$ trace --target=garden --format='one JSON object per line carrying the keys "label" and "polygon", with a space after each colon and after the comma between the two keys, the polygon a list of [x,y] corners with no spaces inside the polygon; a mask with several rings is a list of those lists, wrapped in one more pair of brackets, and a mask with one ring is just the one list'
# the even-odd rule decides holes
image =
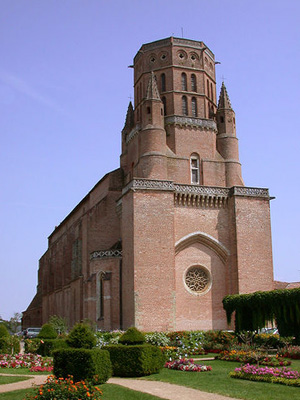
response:
{"label": "garden", "polygon": [[[129,377],[151,381],[167,382],[199,390],[247,400],[280,400],[284,398],[298,399],[300,384],[299,307],[290,305],[299,300],[293,294],[280,304],[280,311],[274,308],[274,301],[269,301],[266,294],[256,294],[227,296],[223,301],[229,323],[233,312],[235,312],[235,331],[216,331],[141,332],[132,326],[126,331],[96,332],[95,327],[87,321],[76,324],[68,334],[60,317],[52,317],[42,328],[37,338],[25,340],[25,353],[20,354],[20,339],[16,336],[11,336],[5,327],[0,324],[0,385],[28,379],[28,375],[44,375],[45,383],[39,387],[8,392],[0,394],[0,399],[46,400],[55,399],[96,399],[109,400],[117,398],[128,399],[154,400],[160,398],[111,383],[107,383],[110,377]],[[259,328],[275,318],[283,325],[281,331],[287,334],[260,333]],[[291,323],[287,329],[284,324],[289,318]],[[253,307],[257,307],[257,313],[253,312]]]}

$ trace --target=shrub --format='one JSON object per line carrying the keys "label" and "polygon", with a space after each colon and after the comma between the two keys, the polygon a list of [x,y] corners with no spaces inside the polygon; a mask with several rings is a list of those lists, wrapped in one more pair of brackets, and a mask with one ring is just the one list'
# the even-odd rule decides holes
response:
{"label": "shrub", "polygon": [[8,354],[13,354],[21,352],[20,351],[20,339],[16,336],[14,335],[12,336],[9,335],[7,336],[0,337],[0,353],[5,354],[10,353]]}
{"label": "shrub", "polygon": [[104,348],[109,351],[113,369],[113,375],[121,377],[138,377],[158,373],[164,364],[164,357],[161,351],[158,347],[147,344],[143,344],[141,345],[128,345],[124,346],[120,345],[111,345]]}
{"label": "shrub", "polygon": [[93,348],[96,344],[96,337],[90,326],[86,324],[81,323],[77,323],[73,328],[67,338],[66,341],[69,346],[75,348],[82,348],[89,349]]}
{"label": "shrub", "polygon": [[71,377],[65,379],[61,378],[57,380],[54,376],[49,376],[46,383],[35,389],[35,393],[33,395],[27,394],[25,399],[30,400],[38,399],[43,400],[61,399],[76,400],[80,399],[82,400],[95,399],[100,400],[100,396],[102,392],[99,388],[93,387],[91,383],[83,381],[74,383]]}
{"label": "shrub", "polygon": [[0,338],[7,337],[11,336],[9,334],[9,332],[6,326],[2,323],[0,323]]}
{"label": "shrub", "polygon": [[137,328],[133,327],[130,327],[119,339],[119,343],[123,344],[124,345],[136,345],[145,343],[145,338],[144,334],[140,332]]}
{"label": "shrub", "polygon": [[66,341],[62,339],[43,339],[45,340],[40,340],[39,343],[38,347],[36,351],[39,354],[44,357],[47,357],[52,356],[54,350],[65,348],[69,347]]}
{"label": "shrub", "polygon": [[284,348],[283,348],[279,351],[279,355],[280,355],[283,357],[285,357],[293,359],[300,359],[300,346],[288,346]]}
{"label": "shrub", "polygon": [[96,349],[91,350],[89,349],[76,349],[66,349],[56,350],[53,352],[54,374],[57,377],[67,378],[69,375],[73,375],[74,381],[87,380],[95,384],[103,384],[109,379],[112,373],[112,367],[108,351]]}
{"label": "shrub", "polygon": [[52,325],[48,323],[47,323],[43,325],[40,332],[39,333],[37,337],[41,339],[56,339],[57,337],[58,336],[56,331]]}

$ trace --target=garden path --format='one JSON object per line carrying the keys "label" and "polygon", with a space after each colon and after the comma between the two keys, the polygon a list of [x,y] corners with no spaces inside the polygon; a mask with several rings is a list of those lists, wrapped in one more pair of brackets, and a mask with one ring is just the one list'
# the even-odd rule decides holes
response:
{"label": "garden path", "polygon": [[[150,394],[168,400],[186,400],[190,399],[195,400],[238,400],[235,399],[212,393],[203,392],[193,389],[173,384],[162,382],[152,381],[148,381],[140,379],[116,378],[109,378],[108,383],[119,385],[133,390]],[[31,379],[24,381],[0,385],[0,393],[22,389],[30,388],[34,385],[40,385],[46,382],[47,376],[45,375],[21,375],[31,377]],[[1,374],[0,375],[7,376],[12,376],[12,374]]]}

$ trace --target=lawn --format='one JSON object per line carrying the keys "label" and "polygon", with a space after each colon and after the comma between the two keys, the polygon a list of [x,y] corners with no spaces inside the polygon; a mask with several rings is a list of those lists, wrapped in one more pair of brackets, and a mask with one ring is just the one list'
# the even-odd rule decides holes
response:
{"label": "lawn", "polygon": [[[283,385],[249,381],[230,378],[228,373],[241,365],[240,363],[214,360],[205,362],[206,365],[212,365],[212,372],[186,372],[164,369],[158,374],[143,378],[142,379],[157,381],[162,381],[189,387],[207,392],[218,393],[226,396],[249,400],[280,400],[284,399],[295,400],[299,400],[300,396],[300,388],[288,387]],[[300,360],[292,361],[291,369],[300,370]]]}
{"label": "lawn", "polygon": [[13,383],[29,379],[31,378],[19,376],[0,376],[0,385],[5,384]]}

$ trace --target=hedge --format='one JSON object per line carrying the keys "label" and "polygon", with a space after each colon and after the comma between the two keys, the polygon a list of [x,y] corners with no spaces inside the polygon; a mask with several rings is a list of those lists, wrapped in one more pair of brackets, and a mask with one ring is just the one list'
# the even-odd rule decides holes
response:
{"label": "hedge", "polygon": [[112,367],[108,351],[96,349],[91,350],[89,349],[62,349],[53,351],[53,363],[54,367],[53,372],[56,377],[67,378],[70,374],[75,382],[85,380],[92,382],[94,384],[103,384],[112,376]]}
{"label": "hedge", "polygon": [[116,345],[106,346],[105,349],[109,352],[113,370],[113,375],[121,377],[138,377],[158,373],[164,364],[164,357],[161,350],[158,347],[147,344],[143,344],[141,345]]}

